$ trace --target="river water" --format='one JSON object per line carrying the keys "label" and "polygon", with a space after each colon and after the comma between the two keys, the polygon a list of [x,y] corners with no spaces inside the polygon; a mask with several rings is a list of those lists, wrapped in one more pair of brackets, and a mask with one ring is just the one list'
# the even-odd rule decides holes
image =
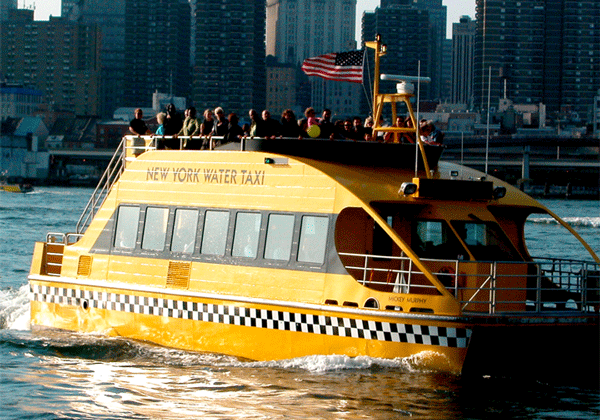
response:
{"label": "river water", "polygon": [[[421,370],[417,359],[383,360],[337,356],[316,356],[276,362],[251,362],[214,354],[201,354],[172,350],[127,340],[69,333],[31,333],[28,322],[29,312],[27,277],[34,242],[44,239],[47,232],[72,232],[80,214],[91,194],[91,189],[61,188],[37,188],[33,194],[0,193],[0,419],[352,419],[507,419],[598,419],[600,415],[600,394],[597,386],[555,383],[534,378],[507,379],[491,378],[469,379]],[[584,251],[556,223],[545,217],[533,217],[525,224],[530,252],[538,257],[550,255],[581,259]],[[600,253],[600,201],[544,200],[544,204],[569,222],[596,252]],[[576,355],[557,355],[557,363],[563,364]]]}

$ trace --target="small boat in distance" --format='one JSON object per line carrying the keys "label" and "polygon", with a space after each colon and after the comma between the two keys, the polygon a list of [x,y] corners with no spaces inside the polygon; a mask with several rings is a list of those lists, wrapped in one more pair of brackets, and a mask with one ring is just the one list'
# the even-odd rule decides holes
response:
{"label": "small boat in distance", "polygon": [[[509,372],[553,374],[562,367],[577,375],[598,375],[600,258],[570,226],[540,203],[505,182],[472,169],[442,161],[443,145],[422,143],[410,100],[414,95],[403,83],[398,93],[380,94],[376,83],[374,113],[377,123],[385,105],[391,105],[394,118],[402,103],[415,128],[375,127],[374,132],[413,133],[417,144],[317,140],[248,138],[208,150],[157,149],[158,137],[125,137],[72,233],[48,233],[46,240],[35,245],[30,273],[32,329],[51,328],[118,336],[186,350],[221,353],[253,360],[277,360],[313,355],[340,355],[414,359],[424,368],[466,375],[505,375]],[[575,236],[589,255],[578,261],[530,254],[524,236],[525,222],[531,214],[551,216]],[[376,66],[385,50],[379,39],[367,46],[375,49]]]}
{"label": "small boat in distance", "polygon": [[33,187],[29,184],[9,182],[9,178],[7,176],[7,171],[3,171],[5,172],[0,173],[0,191],[10,192],[15,193],[26,193],[33,192]]}

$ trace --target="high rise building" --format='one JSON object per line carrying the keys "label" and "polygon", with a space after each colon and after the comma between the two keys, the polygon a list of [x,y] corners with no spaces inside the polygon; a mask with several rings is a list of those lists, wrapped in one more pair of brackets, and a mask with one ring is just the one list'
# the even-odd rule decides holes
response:
{"label": "high rise building", "polygon": [[481,109],[487,108],[488,92],[492,106],[498,103],[498,99],[506,97],[516,103],[545,103],[549,117],[567,111],[578,113],[583,119],[591,116],[594,95],[600,85],[600,3],[596,0],[581,1],[567,0],[523,0],[516,2],[497,0],[477,0],[476,7],[477,28],[475,42],[474,92],[475,106]]}
{"label": "high rise building", "polygon": [[[412,8],[428,12],[426,16],[420,16],[428,19],[428,44],[427,49],[422,50],[419,59],[422,63],[427,62],[426,66],[428,72],[426,76],[431,77],[431,82],[428,88],[427,99],[434,100],[440,100],[447,97],[447,93],[443,91],[445,77],[444,72],[444,48],[446,36],[447,7],[442,4],[442,0],[381,0],[381,10],[398,8],[403,11],[408,8]],[[411,31],[411,26],[402,27],[402,32],[406,33]],[[390,47],[390,42],[385,41]]]}
{"label": "high rise building", "polygon": [[461,16],[458,23],[453,23],[452,40],[452,75],[451,98],[452,103],[466,104],[469,108],[473,108],[473,71],[474,49],[475,27],[476,23],[468,16]]}
{"label": "high rise building", "polygon": [[192,100],[197,109],[223,107],[226,113],[235,112],[241,118],[247,118],[248,110],[252,108],[262,110],[265,106],[265,0],[220,0],[216,1],[202,0],[193,0],[195,13],[195,60],[193,72]]}
{"label": "high rise building", "polygon": [[152,96],[155,91],[171,94],[173,96],[190,97],[190,3],[186,0],[125,0],[125,65],[123,107],[152,107]]}
{"label": "high rise building", "polygon": [[[356,49],[355,31],[356,13],[356,0],[323,1],[319,0],[267,0],[267,54],[274,56],[279,63],[300,66],[305,59],[329,53],[348,51]],[[318,77],[310,76],[304,86],[310,86],[310,96],[299,92],[298,98],[309,98],[307,103],[290,104],[288,108],[294,108],[298,111],[309,105],[318,110],[329,107],[333,111],[334,117],[351,116],[360,112],[359,102],[363,90],[359,84],[344,82],[328,81]]]}
{"label": "high rise building", "polygon": [[8,17],[9,10],[16,9],[18,8],[18,4],[17,0],[0,0],[0,22],[7,19]]}
{"label": "high rise building", "polygon": [[[406,4],[397,4],[396,2],[388,7],[383,7],[387,3],[382,1],[382,7],[378,8],[373,12],[368,12],[363,15],[362,34],[363,42],[373,40],[377,34],[381,35],[383,43],[387,46],[387,53],[381,60],[381,73],[400,75],[430,77],[436,73],[431,67],[435,64],[441,66],[441,62],[436,62],[431,57],[433,43],[431,39],[432,35],[429,24],[430,20],[429,11],[414,7],[411,2],[405,1]],[[429,100],[435,98],[432,88],[432,84],[423,82],[420,86],[420,98]],[[392,92],[396,90],[395,82],[382,82],[380,86],[381,92]],[[372,64],[372,49],[369,54],[370,63]],[[369,74],[373,75],[373,70],[369,70]]]}
{"label": "high rise building", "polygon": [[99,112],[102,117],[112,117],[114,111],[124,103],[126,58],[125,53],[125,0],[111,0],[110,7],[106,7],[106,0],[62,0],[62,8],[61,13],[62,17],[74,22],[98,25],[102,33],[101,57],[101,74]]}
{"label": "high rise building", "polygon": [[0,51],[0,72],[7,82],[21,85],[25,88],[34,88],[43,92],[47,104],[55,111],[70,111],[78,115],[98,115],[98,94],[100,74],[99,56],[101,35],[99,28],[95,25],[77,24],[62,18],[52,18],[48,21],[33,21],[33,10],[9,10],[9,19],[1,22],[0,29],[2,44]]}

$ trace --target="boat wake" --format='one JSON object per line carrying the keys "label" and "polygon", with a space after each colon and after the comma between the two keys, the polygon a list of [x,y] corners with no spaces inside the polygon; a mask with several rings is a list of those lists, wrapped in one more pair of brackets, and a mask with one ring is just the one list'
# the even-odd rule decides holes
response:
{"label": "boat wake", "polygon": [[[583,227],[596,228],[600,228],[600,217],[566,217],[562,219],[572,226]],[[526,221],[530,223],[538,224],[559,225],[558,221],[552,218],[548,217],[542,217],[538,218],[530,218]]]}
{"label": "boat wake", "polygon": [[29,311],[29,285],[25,284],[18,289],[9,288],[4,290],[0,290],[0,329],[23,330],[30,330],[29,321],[30,316]]}

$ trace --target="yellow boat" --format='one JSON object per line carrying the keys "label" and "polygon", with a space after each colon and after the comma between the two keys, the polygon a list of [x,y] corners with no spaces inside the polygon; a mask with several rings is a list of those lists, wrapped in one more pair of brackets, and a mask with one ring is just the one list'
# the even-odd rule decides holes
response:
{"label": "yellow boat", "polygon": [[[600,259],[570,227],[542,205],[509,184],[468,168],[440,161],[443,145],[340,141],[247,138],[212,150],[158,150],[154,138],[126,137],[105,174],[73,234],[48,234],[46,241],[36,243],[30,273],[32,329],[43,327],[123,337],[191,351],[214,352],[263,361],[318,355],[370,356],[376,358],[411,358],[425,368],[456,373],[494,374],[508,367],[528,370],[538,361],[573,355],[593,368],[598,349],[598,278]],[[524,241],[524,224],[530,213],[551,215],[574,234],[590,254],[589,262],[531,258]],[[415,124],[409,93],[379,94],[376,81],[375,121],[386,104],[405,103]],[[378,57],[384,52],[379,40],[372,44]],[[374,131],[411,131],[377,126]]]}

